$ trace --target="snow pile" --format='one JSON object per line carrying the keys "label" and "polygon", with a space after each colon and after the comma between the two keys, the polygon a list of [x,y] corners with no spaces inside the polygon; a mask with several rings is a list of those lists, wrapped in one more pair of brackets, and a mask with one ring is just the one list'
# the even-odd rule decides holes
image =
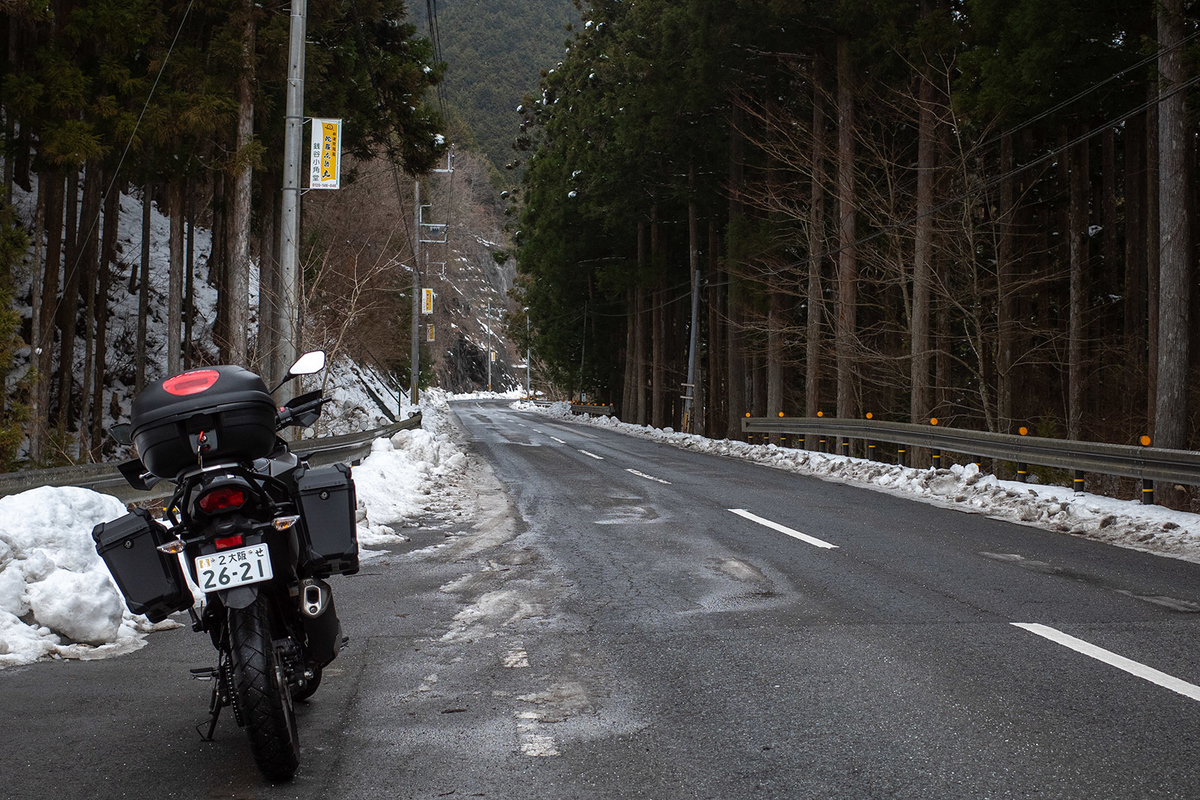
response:
{"label": "snow pile", "polygon": [[174,627],[169,621],[153,627],[144,617],[130,615],[90,537],[94,526],[126,514],[125,506],[114,497],[75,487],[43,487],[0,499],[0,667],[26,664],[47,657],[94,658],[131,652],[143,646],[145,633],[158,627]]}
{"label": "snow pile", "polygon": [[367,547],[407,540],[397,529],[414,523],[428,508],[431,496],[450,473],[462,473],[467,463],[466,458],[445,433],[435,433],[422,429],[400,431],[389,439],[383,438],[375,440],[371,453],[353,472],[360,508],[358,535],[360,544]]}
{"label": "snow pile", "polygon": [[[94,659],[131,652],[144,646],[147,633],[179,626],[169,619],[152,626],[143,615],[131,615],[97,552],[91,535],[94,525],[123,516],[127,508],[116,498],[78,487],[42,487],[0,499],[0,668],[26,664],[45,658]],[[425,429],[402,431],[389,439],[376,440],[371,454],[353,471],[359,503],[359,543],[367,547],[405,540],[394,530],[426,512],[440,485],[466,469],[466,458],[446,433],[451,423],[444,393],[427,391],[423,408]]]}
{"label": "snow pile", "polygon": [[575,420],[691,450],[742,459],[801,474],[864,487],[946,507],[1087,538],[1128,548],[1200,563],[1200,515],[1083,493],[1077,495],[1071,488],[1004,481],[980,472],[975,464],[955,465],[947,469],[917,469],[837,455],[726,440],[714,440],[694,435],[620,422],[614,417],[574,416],[566,402],[544,407],[517,402],[512,407]]}

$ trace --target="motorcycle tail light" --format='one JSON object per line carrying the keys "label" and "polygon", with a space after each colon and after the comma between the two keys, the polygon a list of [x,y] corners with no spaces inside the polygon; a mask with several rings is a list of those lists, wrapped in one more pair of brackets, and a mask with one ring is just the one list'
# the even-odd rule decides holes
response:
{"label": "motorcycle tail light", "polygon": [[242,535],[239,534],[234,536],[219,538],[214,541],[215,547],[219,550],[242,546],[244,540]]}
{"label": "motorcycle tail light", "polygon": [[212,490],[199,499],[198,505],[203,512],[210,514],[225,510],[239,508],[246,503],[246,494],[242,488],[234,486],[228,486]]}

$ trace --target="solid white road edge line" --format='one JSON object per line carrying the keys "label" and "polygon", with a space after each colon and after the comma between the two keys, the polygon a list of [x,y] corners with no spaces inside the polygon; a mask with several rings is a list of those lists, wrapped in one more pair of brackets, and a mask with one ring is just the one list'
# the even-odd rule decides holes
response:
{"label": "solid white road edge line", "polygon": [[627,471],[637,476],[667,485],[672,485],[671,482],[666,480],[649,475],[632,468],[626,468]]}
{"label": "solid white road edge line", "polygon": [[553,436],[548,437],[559,443],[565,445],[566,443],[565,441]]}
{"label": "solid white road edge line", "polygon": [[767,519],[762,518],[743,509],[727,509],[733,513],[764,526],[819,548],[828,549],[837,549],[838,546],[797,531]]}
{"label": "solid white road edge line", "polygon": [[1075,637],[1048,626],[1034,623],[1011,623],[1016,626],[1080,653],[1093,658],[1194,700],[1200,701],[1200,687]]}
{"label": "solid white road edge line", "polygon": [[597,460],[604,460],[604,457],[594,454],[581,449],[577,451],[585,455],[593,458]]}

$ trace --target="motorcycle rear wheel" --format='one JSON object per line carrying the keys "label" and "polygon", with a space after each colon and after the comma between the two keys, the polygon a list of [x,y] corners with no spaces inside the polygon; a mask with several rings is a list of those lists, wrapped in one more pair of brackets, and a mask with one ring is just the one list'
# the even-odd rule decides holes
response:
{"label": "motorcycle rear wheel", "polygon": [[293,705],[281,658],[274,644],[274,616],[268,599],[261,595],[246,609],[228,609],[229,630],[235,701],[250,742],[251,751],[259,769],[270,781],[287,781],[294,775],[299,763],[299,749]]}

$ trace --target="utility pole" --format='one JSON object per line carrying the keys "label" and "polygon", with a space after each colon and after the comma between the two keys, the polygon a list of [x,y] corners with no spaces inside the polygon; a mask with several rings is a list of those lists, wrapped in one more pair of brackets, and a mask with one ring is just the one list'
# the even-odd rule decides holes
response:
{"label": "utility pole", "polygon": [[526,308],[525,311],[526,318],[527,336],[526,366],[527,370],[526,383],[526,397],[531,398],[530,363],[529,318],[528,313],[530,309]]}
{"label": "utility pole", "polygon": [[418,177],[414,182],[415,231],[414,242],[414,255],[412,293],[411,368],[410,403],[417,406],[419,400],[419,335],[421,306],[420,305],[420,275],[421,271],[420,246],[422,237],[420,191],[420,180]]}
{"label": "utility pole", "polygon": [[487,310],[487,321],[486,325],[487,335],[487,383],[488,391],[492,392],[492,348],[491,325],[491,304],[489,298]]}
{"label": "utility pole", "polygon": [[[298,356],[299,340],[299,280],[298,251],[300,216],[301,174],[301,142],[304,118],[304,79],[306,20],[306,0],[292,0],[290,21],[289,64],[285,117],[284,167],[281,216],[280,296],[276,307],[275,326],[279,336],[279,346],[275,356],[273,382],[281,378]],[[282,403],[292,397],[294,384],[288,383],[279,390],[277,400]]]}

